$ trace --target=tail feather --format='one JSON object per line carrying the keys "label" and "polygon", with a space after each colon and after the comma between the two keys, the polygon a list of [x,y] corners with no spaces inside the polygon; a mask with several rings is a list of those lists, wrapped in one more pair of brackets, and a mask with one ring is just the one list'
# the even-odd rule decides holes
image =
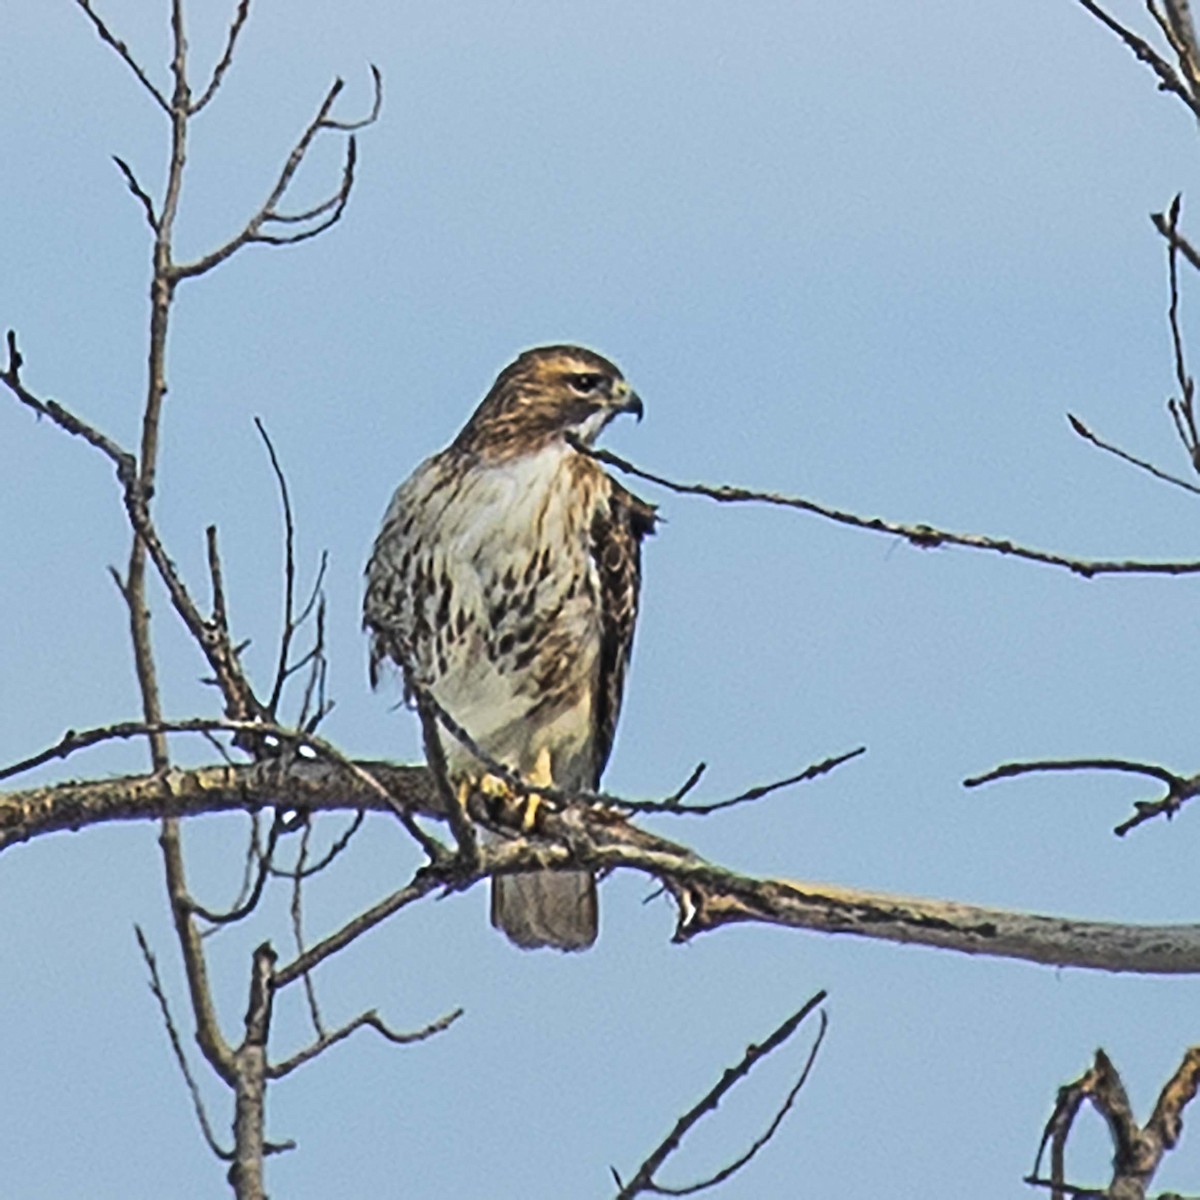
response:
{"label": "tail feather", "polygon": [[525,949],[551,947],[566,951],[586,949],[594,943],[598,934],[598,902],[596,880],[590,871],[567,870],[526,872],[494,877],[492,881],[491,904],[491,922],[517,945]]}

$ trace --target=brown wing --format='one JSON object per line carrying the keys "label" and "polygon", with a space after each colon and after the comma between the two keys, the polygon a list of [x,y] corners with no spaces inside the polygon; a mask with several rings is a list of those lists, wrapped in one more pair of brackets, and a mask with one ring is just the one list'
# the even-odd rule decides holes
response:
{"label": "brown wing", "polygon": [[611,751],[623,695],[626,670],[630,657],[637,614],[641,574],[640,565],[641,540],[656,529],[656,508],[632,494],[608,477],[608,501],[599,503],[592,520],[589,550],[596,567],[600,586],[601,636],[596,695],[593,707],[594,731],[594,790],[599,788],[600,779]]}

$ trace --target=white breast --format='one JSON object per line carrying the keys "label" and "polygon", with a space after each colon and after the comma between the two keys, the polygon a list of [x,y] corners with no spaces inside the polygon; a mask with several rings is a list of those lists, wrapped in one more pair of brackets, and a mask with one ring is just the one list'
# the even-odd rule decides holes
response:
{"label": "white breast", "polygon": [[[473,465],[456,487],[431,491],[419,523],[424,569],[435,582],[426,609],[426,624],[435,626],[413,647],[435,697],[490,754],[526,772],[544,744],[564,766],[587,754],[592,735],[591,706],[600,636],[596,572],[588,550],[590,511],[583,511],[575,475],[566,465],[574,451],[560,445],[492,466]],[[451,771],[471,769],[470,757],[460,745],[443,736]],[[547,693],[575,679],[585,684],[553,704],[544,703]],[[452,580],[452,598],[447,611],[439,602],[441,580]],[[397,497],[406,507],[419,499]]]}

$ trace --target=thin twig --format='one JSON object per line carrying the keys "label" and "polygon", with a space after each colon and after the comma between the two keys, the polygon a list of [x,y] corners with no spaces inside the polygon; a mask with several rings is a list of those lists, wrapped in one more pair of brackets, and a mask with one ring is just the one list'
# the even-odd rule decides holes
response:
{"label": "thin twig", "polygon": [[155,212],[152,200],[141,185],[132,169],[121,157],[113,155],[113,160],[122,174],[129,190],[141,206],[147,222],[152,231],[158,232],[158,218]]}
{"label": "thin twig", "polygon": [[1076,434],[1083,438],[1098,448],[1119,458],[1163,481],[1186,490],[1194,494],[1200,494],[1200,486],[1178,477],[1163,470],[1147,460],[1143,460],[1116,446],[1103,440],[1086,426],[1081,420],[1068,412],[1068,420]]}
{"label": "thin twig", "polygon": [[478,840],[470,818],[450,778],[445,754],[437,729],[440,709],[433,697],[423,689],[414,687],[427,762],[445,806],[448,823],[457,845],[459,861],[465,870],[470,870],[478,863]]}
{"label": "thin twig", "polygon": [[[291,921],[297,956],[302,956],[306,948],[303,930],[302,893],[308,846],[313,826],[312,819],[307,819],[304,824],[294,871],[290,910]],[[311,972],[305,971],[302,977],[309,1012],[318,1041],[324,1039],[326,1034]]]}
{"label": "thin twig", "polygon": [[356,916],[336,931],[315,944],[292,961],[275,971],[274,986],[278,991],[305,975],[326,959],[339,952],[358,938],[401,909],[443,888],[443,882],[432,870],[417,874],[408,884]]}
{"label": "thin twig", "polygon": [[1160,766],[1136,761],[1111,758],[1036,760],[1005,763],[982,774],[963,779],[963,786],[971,788],[999,780],[1037,772],[1108,771],[1144,775],[1158,780],[1169,786],[1181,786],[1184,781],[1181,777]]}
{"label": "thin twig", "polygon": [[660,1184],[653,1178],[669,1157],[678,1150],[684,1137],[707,1113],[714,1112],[725,1095],[749,1074],[754,1065],[786,1042],[810,1013],[823,1003],[827,993],[820,991],[789,1017],[760,1045],[750,1045],[738,1064],[727,1069],[714,1087],[678,1120],[666,1138],[644,1160],[627,1184],[613,1171],[619,1190],[616,1200],[629,1200],[643,1193],[675,1196],[693,1194],[712,1187],[726,1180],[743,1167],[771,1140],[809,1075],[827,1029],[827,1020],[823,1009],[820,1013],[820,1028],[801,1074],[767,1129],[743,1154],[708,1179],[680,1188],[671,1188]]}
{"label": "thin twig", "polygon": [[175,1059],[187,1086],[195,1114],[205,1140],[213,1154],[223,1161],[232,1161],[233,1152],[222,1147],[216,1138],[209,1120],[198,1085],[192,1073],[160,979],[156,959],[140,926],[135,924],[135,935],[150,976],[150,988],[158,1003]]}
{"label": "thin twig", "polygon": [[1120,38],[1138,60],[1147,64],[1159,79],[1159,89],[1178,96],[1196,116],[1200,118],[1200,104],[1170,64],[1142,38],[1116,20],[1092,0],[1078,0],[1081,6]]}
{"label": "thin twig", "polygon": [[302,868],[287,868],[272,864],[269,869],[273,877],[291,879],[309,879],[327,869],[348,847],[356,833],[362,828],[367,810],[359,809],[345,830],[335,838],[326,851],[320,858]]}
{"label": "thin twig", "polygon": [[281,822],[276,818],[268,834],[266,847],[259,860],[258,870],[249,893],[229,910],[224,912],[209,910],[193,899],[189,905],[191,912],[215,927],[224,926],[241,921],[253,913],[260,902],[270,871],[270,865],[281,831]]}
{"label": "thin twig", "polygon": [[1180,296],[1178,265],[1179,243],[1178,224],[1181,208],[1181,196],[1177,194],[1169,207],[1163,227],[1168,245],[1168,264],[1169,290],[1168,321],[1171,334],[1175,374],[1180,390],[1178,399],[1172,397],[1167,404],[1177,431],[1195,471],[1200,471],[1200,435],[1197,430],[1195,410],[1195,383],[1186,366],[1184,341],[1179,318]]}
{"label": "thin twig", "polygon": [[278,488],[284,520],[285,546],[284,576],[285,582],[284,610],[277,669],[267,709],[272,714],[276,714],[286,678],[291,643],[296,630],[294,607],[296,568],[295,563],[295,525],[287,482],[274,446],[263,422],[259,417],[254,417],[254,424],[265,446]]}
{"label": "thin twig", "polygon": [[257,874],[256,869],[263,857],[260,826],[260,812],[254,808],[247,811],[250,826],[244,863],[242,880],[231,908],[236,908],[243,904],[252,890]]}
{"label": "thin twig", "polygon": [[240,0],[228,32],[223,53],[214,68],[210,81],[198,99],[191,105],[190,114],[194,115],[202,110],[213,98],[220,86],[226,73],[232,64],[237,41],[249,14],[250,0]]}
{"label": "thin twig", "polygon": [[282,1078],[319,1055],[332,1046],[348,1037],[360,1028],[371,1028],[388,1041],[397,1044],[409,1044],[427,1039],[445,1030],[463,1015],[464,1011],[460,1006],[420,1029],[412,1032],[398,1032],[390,1029],[374,1010],[368,1010],[337,1029],[321,1035],[316,1041],[283,1062],[269,1066],[267,1074],[270,1079]]}
{"label": "thin twig", "polygon": [[226,596],[223,579],[223,572],[219,552],[217,526],[211,525],[206,528],[206,543],[212,595],[212,621],[228,638],[229,632]]}
{"label": "thin twig", "polygon": [[1066,569],[1085,578],[1103,574],[1137,574],[1178,575],[1200,573],[1200,561],[1086,560],[1023,546],[1010,540],[969,533],[957,533],[922,524],[908,525],[876,517],[865,517],[803,498],[727,485],[714,486],[696,483],[681,483],[643,469],[608,450],[587,446],[572,439],[575,448],[600,462],[679,494],[702,496],[723,503],[759,503],[805,511],[838,523],[903,539],[920,548],[954,545],[997,553]]}
{"label": "thin twig", "polygon": [[[866,746],[814,763],[799,773],[777,781],[753,787],[731,798],[714,802],[684,805],[680,802],[679,793],[662,801],[631,801],[610,799],[606,802],[628,813],[649,813],[679,815],[705,815],[764,798],[781,789],[822,776],[844,763],[865,753]],[[693,779],[698,778],[698,773],[694,773]]]}
{"label": "thin twig", "polygon": [[1158,817],[1172,818],[1184,803],[1200,793],[1200,776],[1185,777],[1155,764],[1119,759],[1118,758],[1046,760],[1006,763],[986,773],[963,780],[964,787],[975,787],[998,780],[1034,773],[1048,772],[1101,771],[1143,775],[1157,780],[1167,788],[1165,796],[1155,801],[1135,801],[1133,815],[1114,827],[1114,834],[1122,837],[1136,827]]}
{"label": "thin twig", "polygon": [[170,115],[171,107],[164,95],[149,78],[142,67],[133,56],[126,43],[113,35],[104,22],[96,13],[91,6],[90,0],[76,0],[78,7],[88,16],[101,40],[111,47],[124,62],[165,113]]}
{"label": "thin twig", "polygon": [[339,122],[330,117],[331,110],[344,85],[342,79],[335,79],[322,101],[315,116],[294,145],[267,198],[239,232],[218,248],[190,262],[172,264],[169,278],[174,282],[204,274],[248,244],[294,245],[324,232],[340,219],[353,187],[357,145],[353,136],[349,138],[341,182],[330,198],[312,212],[324,215],[317,225],[299,232],[285,235],[263,233],[263,226],[274,221],[289,223],[288,216],[279,212],[277,207],[287,192],[313,141],[322,130],[343,132],[370,124],[377,118],[382,102],[382,80],[378,71],[372,66],[375,96],[371,112],[360,122]]}
{"label": "thin twig", "polygon": [[[24,362],[19,350],[15,331],[10,329],[6,335],[8,357],[6,367],[0,374],[0,379],[20,401],[39,415],[48,417],[63,430],[84,440],[107,456],[116,468],[119,480],[125,485],[136,476],[137,464],[136,458],[94,427],[76,416],[52,399],[38,397],[25,388],[19,375]],[[123,593],[128,584],[121,583]]]}

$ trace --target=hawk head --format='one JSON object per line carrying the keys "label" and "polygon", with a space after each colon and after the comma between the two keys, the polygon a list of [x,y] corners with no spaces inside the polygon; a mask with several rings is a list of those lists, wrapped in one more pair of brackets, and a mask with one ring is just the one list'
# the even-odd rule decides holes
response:
{"label": "hawk head", "polygon": [[458,448],[512,453],[536,449],[569,433],[589,446],[614,416],[627,411],[642,419],[643,403],[625,380],[620,370],[603,356],[579,346],[557,345],[526,350],[502,371],[455,443]]}

